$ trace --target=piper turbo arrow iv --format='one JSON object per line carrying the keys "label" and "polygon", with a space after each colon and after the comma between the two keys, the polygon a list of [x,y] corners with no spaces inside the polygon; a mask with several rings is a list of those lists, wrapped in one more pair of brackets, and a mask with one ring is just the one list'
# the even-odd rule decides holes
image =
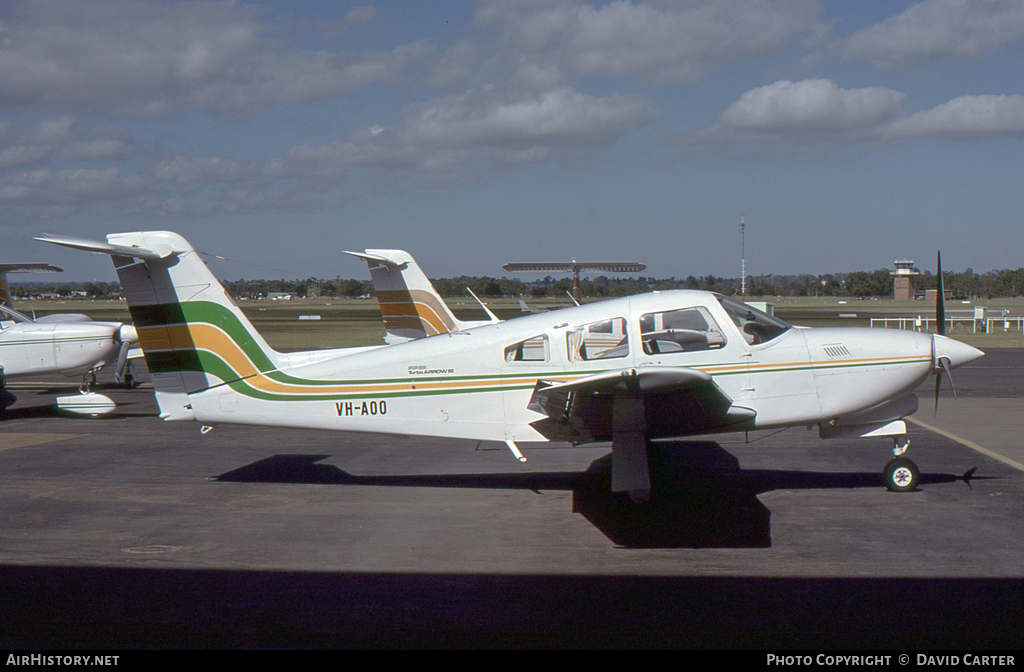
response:
{"label": "piper turbo arrow iv", "polygon": [[646,443],[656,438],[817,425],[821,437],[893,437],[896,456],[883,471],[890,490],[913,490],[918,468],[902,455],[909,443],[904,418],[918,410],[915,389],[928,378],[983,356],[981,351],[941,335],[860,328],[797,328],[734,300],[710,292],[683,290],[658,292],[566,308],[393,345],[281,354],[268,346],[185,239],[171,231],[110,234],[105,243],[47,235],[39,240],[112,256],[151,374],[162,419],[210,424],[225,423],[441,437],[503,442],[523,461],[519,443],[562,441],[573,443],[612,442],[612,489],[640,502],[651,494]]}

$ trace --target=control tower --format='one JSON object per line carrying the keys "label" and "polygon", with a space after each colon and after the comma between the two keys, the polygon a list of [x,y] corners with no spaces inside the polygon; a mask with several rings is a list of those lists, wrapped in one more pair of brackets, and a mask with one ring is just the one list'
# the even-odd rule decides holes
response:
{"label": "control tower", "polygon": [[896,260],[894,263],[896,269],[889,273],[894,277],[894,300],[899,301],[913,300],[915,297],[915,278],[921,274],[914,267],[914,262],[911,260]]}

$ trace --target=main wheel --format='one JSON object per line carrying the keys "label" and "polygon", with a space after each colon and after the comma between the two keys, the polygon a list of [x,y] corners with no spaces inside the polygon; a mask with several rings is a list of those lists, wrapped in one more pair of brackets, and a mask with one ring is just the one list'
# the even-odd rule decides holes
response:
{"label": "main wheel", "polygon": [[916,489],[919,479],[919,471],[917,465],[912,461],[906,458],[895,458],[886,465],[883,472],[883,480],[888,490],[894,492],[909,492]]}

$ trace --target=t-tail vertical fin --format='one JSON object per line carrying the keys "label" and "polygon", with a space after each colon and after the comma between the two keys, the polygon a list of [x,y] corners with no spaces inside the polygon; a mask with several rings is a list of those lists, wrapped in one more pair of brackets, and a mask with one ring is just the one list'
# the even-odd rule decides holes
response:
{"label": "t-tail vertical fin", "polygon": [[36,239],[69,247],[110,255],[118,275],[151,376],[162,417],[167,420],[195,420],[187,395],[278,368],[282,361],[281,355],[269,347],[186,240],[173,232],[138,232],[108,235],[106,243],[49,235]]}
{"label": "t-tail vertical fin", "polygon": [[370,249],[363,252],[346,252],[367,261],[386,328],[386,341],[391,344],[462,330],[467,325],[454,316],[411,255],[401,250]]}

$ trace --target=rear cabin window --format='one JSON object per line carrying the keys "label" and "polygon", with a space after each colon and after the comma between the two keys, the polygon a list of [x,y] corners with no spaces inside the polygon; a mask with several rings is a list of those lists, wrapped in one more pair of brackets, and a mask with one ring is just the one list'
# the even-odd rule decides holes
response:
{"label": "rear cabin window", "polygon": [[541,335],[517,343],[505,348],[504,354],[506,362],[545,362],[549,360],[549,343],[547,335]]}
{"label": "rear cabin window", "polygon": [[629,354],[628,337],[626,331],[626,320],[622,318],[615,318],[608,320],[602,321],[576,327],[568,331],[566,335],[569,361],[586,361],[604,359],[612,359],[625,357]]}
{"label": "rear cabin window", "polygon": [[698,351],[721,348],[726,344],[726,340],[720,328],[708,311],[703,307],[694,307],[641,315],[640,327],[643,350],[648,355]]}

